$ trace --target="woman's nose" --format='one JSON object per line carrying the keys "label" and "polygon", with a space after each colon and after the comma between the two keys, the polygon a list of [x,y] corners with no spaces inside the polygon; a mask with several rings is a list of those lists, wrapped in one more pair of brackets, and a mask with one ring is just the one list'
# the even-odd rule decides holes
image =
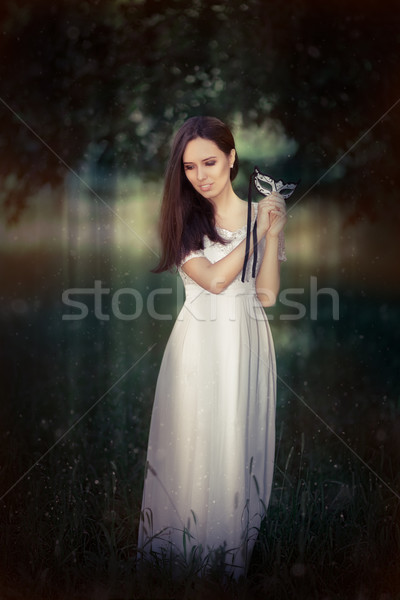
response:
{"label": "woman's nose", "polygon": [[205,175],[202,167],[199,167],[197,171],[197,179],[200,181],[204,179],[205,177]]}

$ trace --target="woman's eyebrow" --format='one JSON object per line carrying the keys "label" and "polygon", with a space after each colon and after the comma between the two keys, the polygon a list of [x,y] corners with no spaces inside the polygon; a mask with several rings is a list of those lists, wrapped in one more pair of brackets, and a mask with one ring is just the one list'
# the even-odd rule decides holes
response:
{"label": "woman's eyebrow", "polygon": [[[210,157],[204,159],[203,158],[201,162],[205,162],[212,159],[216,159],[218,157],[214,156],[210,156]],[[184,161],[183,164],[192,164],[192,162],[190,161]]]}

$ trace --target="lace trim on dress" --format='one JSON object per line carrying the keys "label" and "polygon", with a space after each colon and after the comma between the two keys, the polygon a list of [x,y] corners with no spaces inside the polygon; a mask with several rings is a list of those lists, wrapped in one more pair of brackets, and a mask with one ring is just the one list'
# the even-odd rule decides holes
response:
{"label": "lace trim on dress", "polygon": [[189,260],[193,258],[202,257],[204,257],[204,250],[199,249],[201,250],[192,251],[187,254],[184,258],[180,264],[180,268],[181,267]]}
{"label": "lace trim on dress", "polygon": [[279,233],[278,238],[278,260],[281,261],[286,261],[287,259],[285,249],[285,241],[284,232],[283,230]]}
{"label": "lace trim on dress", "polygon": [[[215,228],[223,232],[223,236],[229,240],[231,240],[235,238],[239,235],[246,231],[247,223],[240,228],[234,231],[229,230],[218,226]],[[285,242],[284,233],[285,232],[281,231],[278,237],[278,261],[286,261],[287,259],[285,249]],[[200,249],[189,252],[180,263],[179,268],[180,268],[189,260],[193,258],[201,257],[205,257],[204,249]],[[258,203],[253,203],[254,211],[252,222],[253,224],[257,216],[258,208]],[[207,245],[205,242],[205,248]]]}

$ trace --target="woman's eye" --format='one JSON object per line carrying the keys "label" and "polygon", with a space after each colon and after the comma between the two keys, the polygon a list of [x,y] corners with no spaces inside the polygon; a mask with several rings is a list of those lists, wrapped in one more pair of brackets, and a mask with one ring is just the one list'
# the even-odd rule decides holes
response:
{"label": "woman's eye", "polygon": [[[206,167],[214,166],[216,163],[215,159],[204,163]],[[189,164],[183,166],[185,171],[192,170],[194,169],[194,166]]]}

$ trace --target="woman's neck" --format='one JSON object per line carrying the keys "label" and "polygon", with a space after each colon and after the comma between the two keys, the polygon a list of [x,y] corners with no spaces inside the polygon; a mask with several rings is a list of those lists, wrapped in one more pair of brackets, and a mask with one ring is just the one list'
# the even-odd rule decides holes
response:
{"label": "woman's neck", "polygon": [[214,203],[216,225],[222,228],[233,231],[239,229],[246,222],[247,214],[247,203],[240,199],[234,192],[232,196],[222,199]]}
{"label": "woman's neck", "polygon": [[212,199],[211,200],[214,206],[216,216],[218,215],[222,217],[225,215],[233,214],[231,213],[241,208],[242,202],[238,196],[235,193],[232,187],[224,193],[217,197]]}
{"label": "woman's neck", "polygon": [[213,200],[215,211],[215,215],[223,218],[226,216],[230,216],[236,213],[236,212],[240,212],[243,208],[243,202],[233,191],[232,194],[226,197]]}

